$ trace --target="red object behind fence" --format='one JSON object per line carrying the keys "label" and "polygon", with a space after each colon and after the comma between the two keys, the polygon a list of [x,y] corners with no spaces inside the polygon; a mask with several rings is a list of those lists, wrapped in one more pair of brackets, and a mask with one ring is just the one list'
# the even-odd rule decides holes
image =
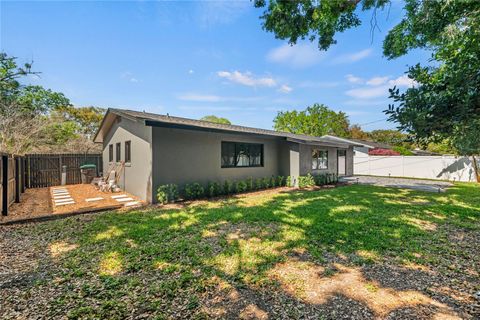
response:
{"label": "red object behind fence", "polygon": [[370,155],[389,156],[399,156],[400,154],[399,152],[389,149],[376,148],[371,150],[367,153]]}

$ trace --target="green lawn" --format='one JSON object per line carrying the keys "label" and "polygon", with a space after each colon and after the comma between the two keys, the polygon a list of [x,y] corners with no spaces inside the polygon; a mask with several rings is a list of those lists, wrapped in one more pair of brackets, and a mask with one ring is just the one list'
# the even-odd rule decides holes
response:
{"label": "green lawn", "polygon": [[474,318],[480,315],[473,294],[480,289],[478,246],[480,238],[480,188],[473,184],[457,184],[445,193],[430,193],[408,190],[357,185],[314,191],[278,191],[274,190],[213,201],[200,201],[174,209],[155,208],[144,210],[95,214],[42,223],[0,229],[0,250],[7,248],[17,253],[6,257],[4,284],[0,288],[4,306],[0,308],[3,318],[40,315],[47,317],[94,318],[267,318],[336,318],[352,316],[366,319],[373,316],[399,318],[412,314],[422,318],[444,315]]}

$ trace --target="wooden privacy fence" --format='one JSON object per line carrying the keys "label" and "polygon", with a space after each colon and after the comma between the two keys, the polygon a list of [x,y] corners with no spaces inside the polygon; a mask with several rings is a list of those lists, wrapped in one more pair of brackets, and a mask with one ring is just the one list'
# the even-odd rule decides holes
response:
{"label": "wooden privacy fence", "polygon": [[98,175],[103,171],[102,164],[102,154],[29,154],[25,156],[24,164],[25,166],[25,176],[26,186],[29,188],[47,187],[61,184],[61,179],[62,167],[66,165],[66,184],[76,184],[81,183],[81,179],[80,166],[87,164],[94,164],[97,166],[97,170],[96,174]]}
{"label": "wooden privacy fence", "polygon": [[0,202],[2,215],[7,215],[9,207],[15,202],[20,202],[21,193],[25,192],[24,168],[24,157],[16,157],[6,154],[0,154],[1,161],[0,162]]}

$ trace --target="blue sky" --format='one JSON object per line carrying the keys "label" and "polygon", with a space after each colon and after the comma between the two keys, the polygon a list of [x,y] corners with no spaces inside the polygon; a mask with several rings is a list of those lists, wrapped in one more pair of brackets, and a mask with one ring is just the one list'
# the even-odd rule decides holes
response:
{"label": "blue sky", "polygon": [[34,68],[42,73],[40,78],[30,77],[29,81],[63,93],[77,106],[119,107],[194,118],[210,114],[226,117],[236,124],[269,128],[278,110],[302,110],[314,103],[324,103],[334,110],[347,112],[352,123],[362,124],[365,130],[394,127],[394,124],[381,120],[386,118],[382,111],[388,107],[388,88],[395,84],[404,89],[411,85],[404,75],[408,65],[427,60],[428,52],[415,51],[406,56],[390,61],[382,56],[382,41],[388,30],[401,20],[402,14],[402,2],[394,2],[390,10],[376,13],[380,31],[376,30],[372,41],[370,26],[371,12],[360,14],[365,23],[360,27],[336,36],[339,43],[326,52],[321,52],[311,42],[303,41],[292,47],[262,29],[259,17],[263,11],[244,1],[174,2],[17,2],[1,1],[0,5],[1,13],[1,50],[18,57],[20,63],[34,59]]}

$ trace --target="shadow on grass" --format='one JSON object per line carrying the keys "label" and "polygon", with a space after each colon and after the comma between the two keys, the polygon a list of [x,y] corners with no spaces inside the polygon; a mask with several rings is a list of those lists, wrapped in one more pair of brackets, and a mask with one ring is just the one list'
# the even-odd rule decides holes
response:
{"label": "shadow on grass", "polygon": [[449,244],[443,226],[450,225],[478,230],[479,212],[478,187],[470,185],[457,185],[441,195],[409,190],[367,186],[350,186],[329,190],[284,192],[274,195],[243,195],[213,202],[203,201],[190,204],[184,208],[165,210],[161,209],[102,214],[80,224],[72,220],[38,227],[37,232],[53,233],[56,228],[70,228],[72,232],[54,240],[52,244],[64,243],[67,250],[50,259],[61,268],[57,275],[64,279],[58,283],[46,282],[39,286],[55,288],[56,296],[52,298],[57,310],[64,310],[72,317],[139,317],[144,314],[169,317],[284,318],[298,318],[306,316],[332,318],[355,316],[365,318],[418,314],[422,317],[463,314],[464,310],[455,290],[428,292],[424,289],[440,279],[430,265],[444,263],[442,256]]}

